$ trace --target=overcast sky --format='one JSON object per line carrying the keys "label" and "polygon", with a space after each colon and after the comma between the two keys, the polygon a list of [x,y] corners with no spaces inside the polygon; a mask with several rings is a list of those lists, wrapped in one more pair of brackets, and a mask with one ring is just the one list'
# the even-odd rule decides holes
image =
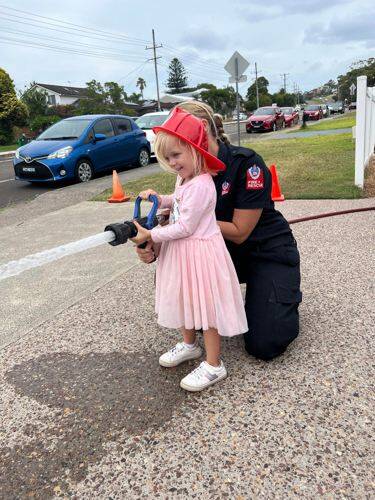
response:
{"label": "overcast sky", "polygon": [[353,61],[375,57],[375,0],[238,0],[194,0],[187,2],[145,0],[141,1],[130,0],[67,0],[60,2],[41,0],[0,0],[0,65],[9,73],[17,88],[21,89],[31,81],[61,85],[84,86],[87,81],[95,79],[101,82],[115,81],[123,85],[129,94],[137,90],[135,84],[138,77],[144,77],[147,85],[144,94],[146,98],[156,98],[154,64],[146,59],[154,56],[151,50],[144,49],[152,43],[151,30],[155,28],[156,42],[164,47],[157,49],[159,78],[161,93],[165,90],[169,63],[173,57],[178,57],[187,69],[189,86],[202,82],[211,82],[220,87],[227,85],[229,75],[222,68],[236,49],[251,63],[246,72],[249,82],[240,84],[240,92],[244,95],[254,78],[254,62],[258,63],[258,75],[264,75],[270,82],[270,91],[275,93],[282,85],[282,74],[286,73],[287,90],[291,91],[295,83],[302,90],[310,90],[347,71]]}

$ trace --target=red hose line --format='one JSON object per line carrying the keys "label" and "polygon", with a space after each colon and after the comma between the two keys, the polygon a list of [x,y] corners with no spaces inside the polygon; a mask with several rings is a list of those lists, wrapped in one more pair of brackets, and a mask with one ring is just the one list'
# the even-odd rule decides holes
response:
{"label": "red hose line", "polygon": [[292,224],[311,220],[328,217],[346,214],[358,212],[370,211],[375,210],[375,207],[368,207],[364,208],[352,209],[348,210],[340,211],[324,213],[316,215],[310,216],[294,219],[288,221],[289,224]]}

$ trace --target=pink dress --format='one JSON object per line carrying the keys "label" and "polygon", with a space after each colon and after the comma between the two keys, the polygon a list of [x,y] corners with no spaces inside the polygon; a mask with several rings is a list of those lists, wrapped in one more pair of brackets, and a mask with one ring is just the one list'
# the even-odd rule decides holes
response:
{"label": "pink dress", "polygon": [[234,336],[248,331],[246,316],[241,292],[236,272],[215,218],[216,190],[211,174],[204,173],[181,185],[177,185],[182,179],[178,178],[174,195],[162,196],[161,208],[171,208],[170,224],[162,227],[158,226],[151,230],[152,240],[156,243],[161,243],[156,275],[156,296],[155,309],[158,315],[158,323],[162,326],[169,328],[201,329],[206,330],[210,327],[217,329],[221,336]]}

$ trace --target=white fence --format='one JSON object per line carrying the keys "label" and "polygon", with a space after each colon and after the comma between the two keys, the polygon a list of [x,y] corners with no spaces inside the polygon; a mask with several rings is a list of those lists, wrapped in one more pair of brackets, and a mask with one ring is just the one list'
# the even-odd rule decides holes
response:
{"label": "white fence", "polygon": [[367,87],[367,76],[359,76],[357,79],[357,102],[356,125],[355,165],[355,184],[363,189],[364,182],[364,169],[370,157],[374,152],[375,140],[375,87]]}

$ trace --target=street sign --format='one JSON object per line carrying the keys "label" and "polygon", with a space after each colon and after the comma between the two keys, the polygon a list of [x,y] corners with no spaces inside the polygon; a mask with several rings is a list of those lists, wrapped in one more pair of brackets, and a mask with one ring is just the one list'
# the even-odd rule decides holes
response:
{"label": "street sign", "polygon": [[229,83],[236,83],[236,81],[239,83],[246,82],[247,80],[247,76],[245,75],[240,76],[237,80],[235,77],[229,77]]}
{"label": "street sign", "polygon": [[349,91],[350,89],[350,95],[354,95],[356,90],[356,87],[354,83],[350,86]]}
{"label": "street sign", "polygon": [[235,83],[236,89],[236,98],[237,120],[237,130],[238,144],[240,147],[240,122],[239,118],[240,108],[240,98],[238,88],[238,82],[245,82],[248,78],[242,73],[249,67],[249,62],[242,56],[241,56],[236,50],[223,68],[232,76],[228,79],[230,83]]}
{"label": "street sign", "polygon": [[224,68],[233,78],[237,78],[238,79],[248,67],[249,66],[249,62],[242,56],[236,51],[235,51],[224,67]]}

